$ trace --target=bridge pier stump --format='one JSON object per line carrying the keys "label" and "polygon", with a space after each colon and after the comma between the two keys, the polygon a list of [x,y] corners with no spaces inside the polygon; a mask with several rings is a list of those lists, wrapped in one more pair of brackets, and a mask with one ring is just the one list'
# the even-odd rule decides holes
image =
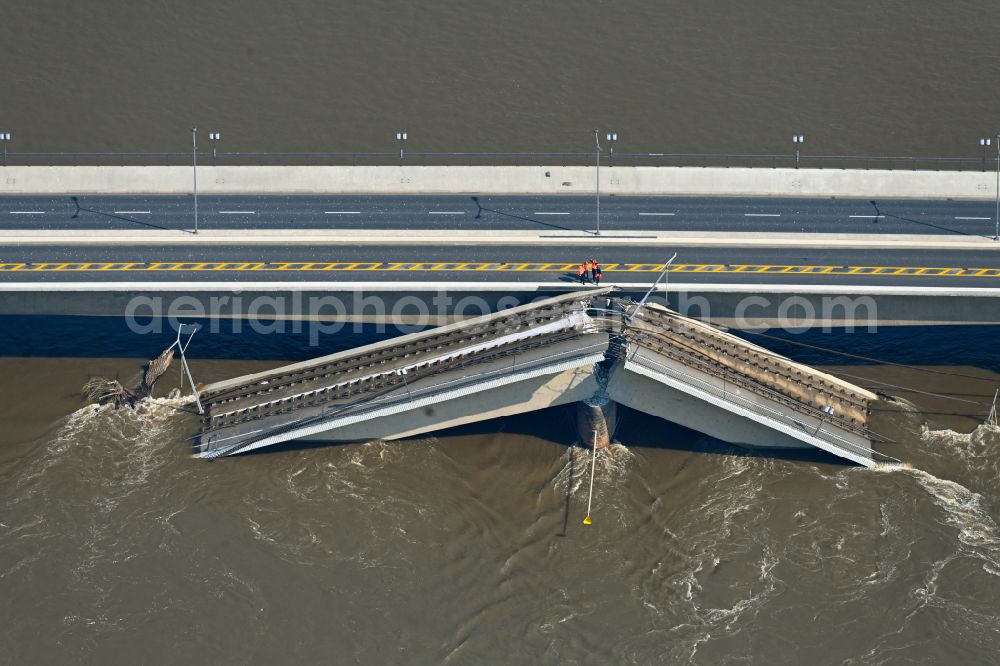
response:
{"label": "bridge pier stump", "polygon": [[[577,402],[577,420],[578,436],[584,447],[602,449],[610,445],[616,422],[617,404],[606,395],[597,395],[585,401]],[[594,434],[596,430],[597,435],[595,444]]]}

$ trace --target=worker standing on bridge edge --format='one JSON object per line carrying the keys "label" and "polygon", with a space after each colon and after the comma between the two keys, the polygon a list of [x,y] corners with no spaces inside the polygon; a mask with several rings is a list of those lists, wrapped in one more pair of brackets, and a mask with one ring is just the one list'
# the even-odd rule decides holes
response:
{"label": "worker standing on bridge edge", "polygon": [[588,277],[588,265],[586,261],[581,263],[578,270],[578,274],[581,284],[586,284]]}
{"label": "worker standing on bridge edge", "polygon": [[599,264],[596,260],[592,260],[592,272],[595,285],[599,287],[602,276],[602,270]]}
{"label": "worker standing on bridge edge", "polygon": [[590,259],[586,264],[587,274],[589,278],[597,284],[596,272],[598,265],[596,259]]}

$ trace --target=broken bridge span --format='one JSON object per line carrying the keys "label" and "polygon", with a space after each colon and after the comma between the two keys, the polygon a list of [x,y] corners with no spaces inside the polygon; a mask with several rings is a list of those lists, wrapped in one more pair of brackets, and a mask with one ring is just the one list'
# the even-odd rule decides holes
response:
{"label": "broken bridge span", "polygon": [[607,446],[613,437],[617,403],[672,421],[732,444],[766,448],[818,448],[866,467],[900,462],[875,450],[868,422],[875,394],[833,376],[785,358],[707,324],[651,303],[638,303],[618,297],[610,287],[562,295],[491,314],[307,361],[208,385],[199,392],[205,411],[195,453],[205,458],[234,455],[292,440],[347,442],[400,439],[478,421],[576,402],[580,438],[586,445]]}

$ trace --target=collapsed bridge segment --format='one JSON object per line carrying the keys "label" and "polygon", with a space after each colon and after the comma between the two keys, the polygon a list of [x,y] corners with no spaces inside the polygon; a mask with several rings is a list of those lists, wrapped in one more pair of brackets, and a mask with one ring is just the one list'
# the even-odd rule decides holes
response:
{"label": "collapsed bridge segment", "polygon": [[511,309],[296,364],[209,385],[199,393],[206,410],[196,453],[205,459],[237,454],[291,440],[346,442],[399,439],[468,423],[570,403],[579,403],[579,437],[586,445],[605,446],[614,435],[614,405],[618,403],[687,426],[726,442],[764,448],[818,448],[867,467],[895,460],[874,451],[868,421],[874,393],[776,354],[716,328],[654,304],[639,304],[613,295],[613,288],[597,288],[544,299]]}
{"label": "collapsed bridge segment", "polygon": [[593,300],[612,291],[608,288],[582,293],[569,294],[285,367],[206,386],[200,394],[206,410],[198,453],[207,458],[239,453],[293,439],[310,439],[333,442],[400,438],[472,422],[587,399],[597,390],[592,367],[604,359],[609,337],[587,313]]}

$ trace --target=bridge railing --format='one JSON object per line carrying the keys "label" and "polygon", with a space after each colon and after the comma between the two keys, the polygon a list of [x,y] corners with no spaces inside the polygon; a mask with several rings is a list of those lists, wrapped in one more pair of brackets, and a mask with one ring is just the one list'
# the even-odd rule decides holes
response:
{"label": "bridge railing", "polygon": [[[594,166],[595,152],[519,152],[405,151],[401,160],[398,151],[222,151],[200,150],[197,154],[198,165],[243,166],[286,165],[291,166],[366,166],[389,165],[432,166]],[[920,170],[925,171],[988,171],[996,166],[994,158],[931,156],[804,155],[797,160],[794,154],[718,154],[651,152],[616,152],[601,154],[602,166],[711,167],[733,168],[740,167],[772,168]],[[191,166],[193,151],[148,151],[114,152],[110,151],[38,152],[9,151],[3,165],[47,166]]]}
{"label": "bridge railing", "polygon": [[[378,392],[363,394],[351,402],[331,404],[321,407],[320,413],[290,422],[285,422],[255,431],[252,437],[244,438],[237,443],[218,447],[217,433],[226,426],[213,427],[209,425],[203,429],[201,454],[206,457],[231,454],[248,447],[259,441],[303,428],[350,415],[403,404],[455,389],[463,385],[495,379],[531,368],[601,353],[606,348],[603,343],[589,345],[539,357],[533,355],[529,361],[518,364],[517,354],[545,345],[535,341],[507,349],[496,350],[482,357],[470,359],[449,368],[445,371],[434,370],[423,376],[413,376],[414,381],[473,367],[504,358],[511,358],[510,364],[414,387],[403,381],[391,385]],[[576,336],[567,336],[559,339],[569,339]],[[559,340],[548,340],[547,344]]]}
{"label": "bridge railing", "polygon": [[720,365],[713,364],[686,351],[672,347],[663,347],[652,350],[695,370],[722,380],[724,394],[728,385],[748,390],[766,399],[783,405],[808,417],[835,423],[843,430],[852,432],[868,439],[877,438],[884,439],[864,426],[837,416],[830,416],[814,405],[802,401],[778,391],[757,380]]}
{"label": "bridge railing", "polygon": [[810,430],[786,413],[765,406],[729,391],[691,373],[687,373],[646,358],[636,357],[632,355],[627,362],[644,367],[648,370],[670,376],[693,387],[733,404],[764,418],[795,428],[812,437],[825,442],[831,446],[874,461],[901,464],[900,460],[877,451],[870,447],[864,447],[833,432],[830,428],[823,429],[824,424],[829,424],[829,420],[824,420],[820,417],[813,417],[820,419],[815,429]]}

